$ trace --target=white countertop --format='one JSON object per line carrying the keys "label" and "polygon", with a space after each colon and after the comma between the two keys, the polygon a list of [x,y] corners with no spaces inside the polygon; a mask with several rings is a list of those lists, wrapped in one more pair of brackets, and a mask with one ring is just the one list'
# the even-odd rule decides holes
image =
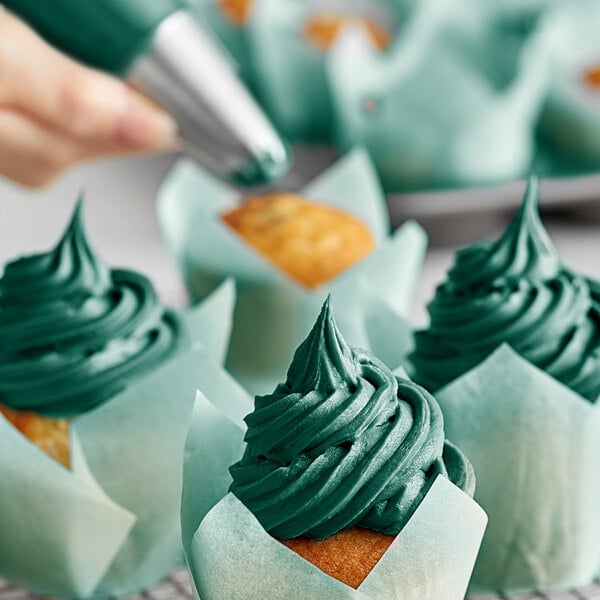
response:
{"label": "white countertop", "polygon": [[[42,191],[32,192],[21,189],[0,179],[0,264],[19,255],[46,250],[56,242],[67,223],[76,198],[82,190],[86,193],[86,222],[92,244],[111,265],[130,267],[149,275],[167,302],[181,304],[185,302],[185,294],[175,268],[162,245],[156,223],[154,208],[157,187],[175,160],[166,155],[139,159],[122,159],[99,162],[74,169],[52,186]],[[579,271],[600,279],[600,221],[562,221],[555,218],[549,221],[550,232],[564,260]],[[415,321],[422,322],[425,317],[424,307],[451,262],[453,248],[436,247],[429,250],[416,298],[414,314]],[[504,224],[500,221],[492,225],[486,224],[476,237],[495,237]]]}

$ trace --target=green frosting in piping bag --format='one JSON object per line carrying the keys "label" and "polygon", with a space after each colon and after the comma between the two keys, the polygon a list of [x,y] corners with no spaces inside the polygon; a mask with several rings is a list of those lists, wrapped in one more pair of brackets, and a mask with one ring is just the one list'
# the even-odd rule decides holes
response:
{"label": "green frosting in piping bag", "polygon": [[402,529],[438,475],[445,475],[470,494],[474,492],[474,476],[470,464],[456,448],[445,442],[441,410],[431,395],[413,382],[396,376],[369,351],[349,348],[336,326],[328,299],[308,337],[297,350],[289,369],[286,383],[279,385],[271,395],[256,397],[254,412],[247,416],[246,450],[241,460],[230,468],[233,479],[231,490],[255,515],[268,532],[282,540],[301,536],[322,539],[354,525],[394,535]]}
{"label": "green frosting in piping bag", "polygon": [[93,408],[122,391],[131,380],[152,370],[174,355],[188,341],[184,326],[177,314],[161,305],[149,280],[139,274],[124,270],[111,270],[91,249],[86,239],[82,219],[82,204],[80,200],[65,234],[56,247],[48,253],[24,257],[7,264],[0,282],[0,403],[17,410],[29,410],[52,416],[72,416]]}
{"label": "green frosting in piping bag", "polygon": [[591,401],[595,401],[600,394],[600,291],[598,284],[589,282],[564,267],[540,220],[538,206],[538,179],[532,178],[519,211],[501,238],[494,242],[481,242],[459,251],[445,282],[438,287],[433,301],[429,305],[430,327],[415,334],[415,350],[411,358],[415,379],[430,390],[437,390],[480,363],[500,345],[506,343],[528,360]]}

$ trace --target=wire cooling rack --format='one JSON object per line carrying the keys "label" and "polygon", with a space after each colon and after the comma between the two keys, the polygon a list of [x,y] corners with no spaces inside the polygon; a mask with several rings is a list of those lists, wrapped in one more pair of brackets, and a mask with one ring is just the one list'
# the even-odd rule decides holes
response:
{"label": "wire cooling rack", "polygon": [[[172,572],[168,579],[150,589],[139,594],[128,596],[121,600],[192,600],[193,594],[188,575],[185,569],[179,569]],[[600,581],[592,585],[576,590],[545,593],[532,593],[524,595],[510,596],[490,594],[468,596],[467,600],[502,600],[506,599],[515,600],[600,600]],[[0,600],[52,600],[47,596],[42,596],[35,594],[0,579]]]}

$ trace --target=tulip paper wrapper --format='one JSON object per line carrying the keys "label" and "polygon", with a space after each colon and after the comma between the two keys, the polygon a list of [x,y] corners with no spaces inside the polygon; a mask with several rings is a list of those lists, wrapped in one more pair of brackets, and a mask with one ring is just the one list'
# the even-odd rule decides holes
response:
{"label": "tulip paper wrapper", "polygon": [[495,182],[522,176],[530,166],[534,152],[533,132],[549,83],[546,57],[539,47],[537,35],[517,36],[489,5],[475,0],[424,0],[413,13],[399,40],[389,52],[384,54],[374,52],[364,36],[345,35],[332,51],[328,67],[337,121],[337,142],[343,149],[359,143],[367,147],[388,190]]}
{"label": "tulip paper wrapper", "polygon": [[574,587],[590,583],[598,573],[600,566],[600,511],[597,506],[600,495],[600,409],[532,365],[505,345],[474,369],[436,393],[444,414],[447,437],[464,451],[475,468],[477,479],[475,499],[489,515],[489,524],[473,575],[472,588],[479,591],[504,590],[508,592],[525,590]]}
{"label": "tulip paper wrapper", "polygon": [[71,469],[67,470],[31,443],[0,415],[0,577],[37,591],[58,596],[81,597],[116,595],[132,592],[161,578],[181,560],[180,524],[179,517],[183,447],[193,403],[193,390],[199,386],[210,390],[219,371],[216,361],[222,358],[229,332],[234,296],[233,285],[228,282],[203,304],[188,314],[192,343],[188,350],[103,405],[73,420],[70,427]]}
{"label": "tulip paper wrapper", "polygon": [[228,404],[215,406],[202,393],[198,394],[192,417],[192,425],[186,442],[182,512],[182,529],[185,553],[195,588],[201,600],[309,600],[316,598],[367,600],[390,600],[398,598],[409,600],[463,600],[486,523],[486,515],[476,503],[444,477],[438,477],[416,511],[379,562],[357,591],[330,577],[270,536],[239,500],[227,492],[231,479],[227,468],[241,457],[244,447],[244,424],[241,418],[252,409],[252,401],[235,390],[230,393],[223,388],[220,395],[212,398],[228,398]]}
{"label": "tulip paper wrapper", "polygon": [[417,224],[408,222],[391,236],[385,201],[370,161],[362,150],[357,150],[345,157],[300,192],[308,198],[336,206],[356,216],[369,227],[377,242],[377,248],[368,256],[316,290],[304,289],[245,243],[220,217],[240,200],[239,195],[186,162],[177,166],[159,192],[159,218],[165,240],[179,267],[193,299],[201,299],[227,277],[235,278],[237,297],[230,351],[227,367],[245,387],[255,393],[269,392],[286,372],[294,351],[312,325],[314,317],[329,292],[335,297],[337,322],[351,345],[371,349],[392,368],[396,367],[412,344],[411,334],[406,319],[426,245],[425,233]]}
{"label": "tulip paper wrapper", "polygon": [[551,89],[541,125],[542,131],[560,153],[563,169],[598,167],[600,163],[600,85],[594,77],[586,84],[586,72],[600,69],[600,41],[598,37],[598,24],[600,20],[600,6],[594,0],[575,0],[559,4],[555,10],[548,15],[546,27],[547,43],[553,54],[553,76]]}
{"label": "tulip paper wrapper", "polygon": [[[264,105],[282,132],[293,139],[308,139],[327,140],[332,138],[333,107],[327,73],[328,51],[311,42],[306,32],[307,24],[312,20],[330,14],[359,18],[342,30],[363,36],[367,29],[357,20],[364,17],[376,23],[393,39],[411,8],[413,0],[311,0],[300,2],[293,0],[257,0],[247,27],[248,44],[254,61],[253,82]],[[365,36],[366,43],[373,49],[373,43]]]}

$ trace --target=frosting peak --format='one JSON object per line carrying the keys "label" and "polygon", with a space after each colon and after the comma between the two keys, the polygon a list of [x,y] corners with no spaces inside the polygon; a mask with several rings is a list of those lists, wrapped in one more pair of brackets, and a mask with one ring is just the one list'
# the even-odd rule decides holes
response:
{"label": "frosting peak", "polygon": [[88,244],[83,223],[83,203],[80,198],[68,227],[56,247],[48,252],[18,259],[6,265],[0,284],[0,403],[16,410],[29,410],[52,416],[71,416],[89,410],[123,390],[129,381],[156,367],[169,358],[180,348],[186,337],[181,321],[175,313],[161,306],[150,282],[140,274],[124,270],[111,270],[93,251]]}
{"label": "frosting peak", "polygon": [[332,317],[329,296],[323,306],[316,322],[305,341],[300,345],[295,354],[287,374],[287,382],[290,388],[299,393],[306,393],[313,390],[325,393],[331,393],[341,386],[357,385],[359,374],[353,358],[351,349],[341,335]]}
{"label": "frosting peak", "polygon": [[417,332],[412,360],[416,380],[429,389],[436,390],[473,368],[503,343],[507,343],[525,358],[590,400],[595,401],[600,394],[600,309],[599,296],[585,279],[564,268],[540,220],[538,205],[538,180],[532,177],[519,211],[503,235],[495,242],[483,242],[459,251],[445,282],[439,286],[429,307],[430,325],[427,330]]}
{"label": "frosting peak", "polygon": [[79,198],[71,220],[62,237],[54,249],[45,254],[24,257],[7,264],[0,282],[0,301],[5,309],[9,310],[12,303],[36,303],[40,301],[39,295],[43,294],[46,301],[57,299],[69,294],[89,295],[107,288],[110,284],[110,271],[106,264],[93,253],[86,239],[83,221],[83,199]]}
{"label": "frosting peak", "polygon": [[456,292],[463,290],[472,292],[479,291],[487,291],[486,286],[498,279],[515,282],[525,277],[542,281],[555,276],[560,271],[560,262],[555,248],[542,224],[539,214],[539,179],[534,175],[529,181],[523,201],[513,220],[502,236],[495,242],[481,242],[459,251],[456,257],[456,264],[449,272],[446,284],[449,289]]}
{"label": "frosting peak", "polygon": [[233,479],[231,490],[250,509],[269,532],[282,539],[298,537],[324,538],[355,525],[390,534],[398,534],[439,474],[445,475],[468,492],[473,493],[474,479],[470,465],[459,451],[445,443],[441,410],[431,395],[411,381],[397,377],[369,351],[349,348],[336,326],[328,299],[314,327],[296,353],[285,384],[280,384],[271,395],[255,397],[255,410],[247,417],[246,450],[242,459],[230,468]]}

